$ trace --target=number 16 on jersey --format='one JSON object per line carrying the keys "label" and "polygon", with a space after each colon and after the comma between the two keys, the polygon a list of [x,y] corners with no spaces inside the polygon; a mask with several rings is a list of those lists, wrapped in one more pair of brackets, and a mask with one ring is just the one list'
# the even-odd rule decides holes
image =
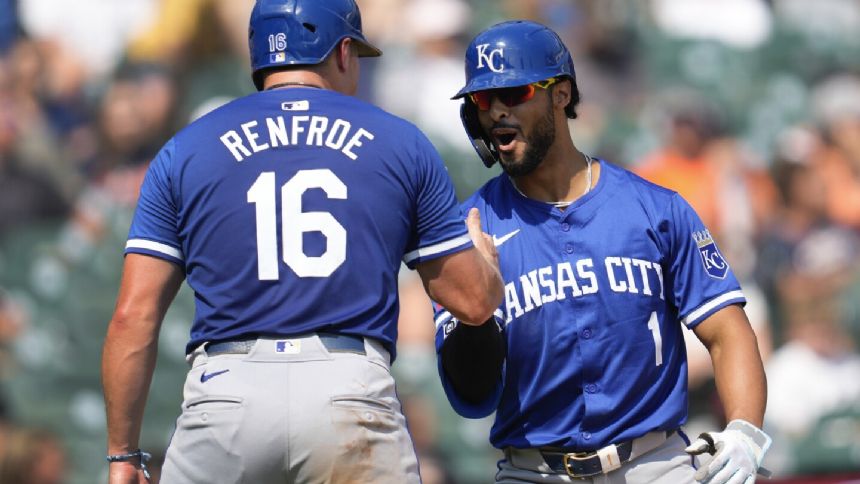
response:
{"label": "number 16 on jersey", "polygon": [[[281,186],[281,216],[282,260],[298,277],[328,277],[346,260],[346,229],[328,212],[302,212],[302,196],[308,189],[322,189],[329,199],[347,199],[347,186],[329,169],[309,170],[301,170]],[[258,278],[264,281],[279,280],[280,276],[278,257],[276,177],[274,172],[262,172],[247,192],[247,202],[255,206]],[[325,250],[318,256],[307,256],[303,249],[303,236],[304,232],[321,232],[327,240]]]}

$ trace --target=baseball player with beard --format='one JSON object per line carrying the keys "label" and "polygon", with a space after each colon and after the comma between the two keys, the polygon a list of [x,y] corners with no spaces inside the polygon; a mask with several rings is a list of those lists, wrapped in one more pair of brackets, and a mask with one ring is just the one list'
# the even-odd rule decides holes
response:
{"label": "baseball player with beard", "polygon": [[[515,21],[498,24],[476,35],[465,56],[466,84],[454,97],[463,99],[462,122],[481,159],[488,167],[499,161],[504,173],[489,181],[463,204],[463,210],[479,209],[484,230],[497,247],[506,294],[493,319],[480,326],[463,325],[456,316],[438,306],[436,318],[439,371],[450,402],[461,415],[475,419],[496,412],[489,441],[504,452],[495,481],[501,483],[741,483],[752,484],[771,441],[761,429],[766,400],[764,372],[753,332],[742,308],[745,300],[740,286],[699,217],[677,193],[648,182],[618,166],[578,151],[567,128],[580,98],[570,53],[556,33],[535,22]],[[682,428],[687,418],[687,367],[681,324],[693,330],[711,352],[718,391],[729,423],[724,430],[703,434],[691,444]]]}
{"label": "baseball player with beard", "polygon": [[143,185],[125,251],[124,271],[115,312],[105,340],[102,371],[107,413],[111,484],[147,481],[146,455],[138,445],[144,406],[153,371],[161,321],[184,277],[195,293],[196,311],[186,352],[191,367],[184,385],[182,411],[166,454],[161,480],[162,484],[193,483],[418,483],[418,465],[388,366],[395,358],[398,312],[397,276],[402,261],[418,271],[430,296],[449,306],[456,317],[479,324],[490,317],[502,298],[503,285],[494,258],[495,248],[483,240],[476,214],[463,224],[452,185],[438,154],[416,127],[356,98],[360,57],[382,54],[363,37],[359,10],[353,0],[258,0],[251,13],[249,31],[253,78],[259,92],[232,102],[199,119],[172,138],[152,162]]}

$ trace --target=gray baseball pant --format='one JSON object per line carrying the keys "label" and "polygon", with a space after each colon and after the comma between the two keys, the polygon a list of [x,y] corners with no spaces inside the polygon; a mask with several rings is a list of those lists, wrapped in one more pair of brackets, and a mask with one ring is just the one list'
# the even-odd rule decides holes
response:
{"label": "gray baseball pant", "polygon": [[329,351],[315,334],[302,338],[258,339],[247,354],[223,354],[210,357],[202,346],[188,356],[191,367],[186,379],[181,415],[167,451],[160,484],[298,483],[305,484],[371,483],[388,484],[419,483],[418,464],[389,368],[389,355],[379,342],[364,339],[365,354]]}

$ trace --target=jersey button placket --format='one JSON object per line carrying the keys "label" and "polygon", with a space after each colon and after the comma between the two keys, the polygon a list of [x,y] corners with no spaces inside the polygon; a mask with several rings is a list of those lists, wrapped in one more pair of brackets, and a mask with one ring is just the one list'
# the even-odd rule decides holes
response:
{"label": "jersey button placket", "polygon": [[569,237],[569,233],[571,228],[571,224],[567,222],[562,222],[558,225],[561,232],[561,241],[564,242],[562,246],[562,254],[566,254],[569,255],[574,253],[574,247],[572,242],[565,240]]}

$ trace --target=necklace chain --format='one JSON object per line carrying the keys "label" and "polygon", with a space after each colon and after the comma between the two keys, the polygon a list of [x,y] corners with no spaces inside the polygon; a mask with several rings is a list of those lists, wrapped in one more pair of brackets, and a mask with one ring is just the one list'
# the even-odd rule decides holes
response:
{"label": "necklace chain", "polygon": [[[583,192],[580,196],[581,197],[585,195],[591,191],[593,182],[592,173],[592,166],[593,158],[590,156],[582,153],[586,163],[586,186]],[[565,201],[545,202],[557,208],[562,209],[570,205],[574,200],[569,201]],[[512,179],[512,184],[519,194],[527,198],[530,198],[521,192]]]}

